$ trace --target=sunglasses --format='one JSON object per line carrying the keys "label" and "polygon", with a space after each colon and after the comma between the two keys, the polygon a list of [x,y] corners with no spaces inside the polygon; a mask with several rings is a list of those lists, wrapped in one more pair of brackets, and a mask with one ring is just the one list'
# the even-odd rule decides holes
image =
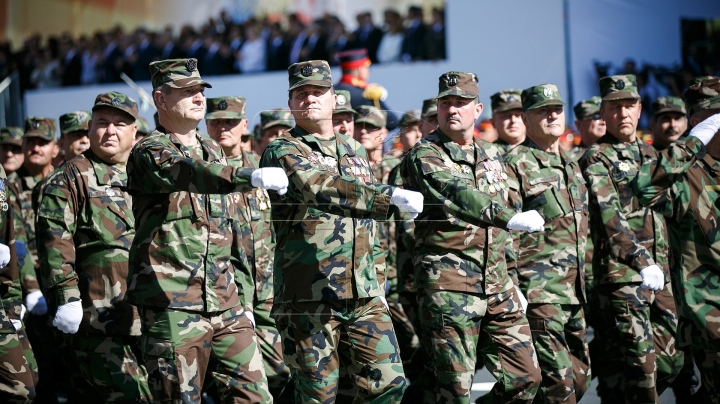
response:
{"label": "sunglasses", "polygon": [[596,121],[601,119],[601,115],[599,113],[595,113],[595,114],[588,116],[587,116],[582,120],[591,120]]}

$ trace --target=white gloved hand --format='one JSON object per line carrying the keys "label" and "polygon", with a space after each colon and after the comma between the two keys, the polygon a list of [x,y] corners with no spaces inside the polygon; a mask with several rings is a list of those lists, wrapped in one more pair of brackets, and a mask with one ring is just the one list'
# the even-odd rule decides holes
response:
{"label": "white gloved hand", "polygon": [[10,250],[8,246],[4,244],[0,244],[0,268],[4,267],[9,263],[10,259]]}
{"label": "white gloved hand", "polygon": [[507,229],[520,231],[535,232],[543,231],[545,222],[538,212],[534,210],[523,212],[517,214],[511,218],[507,225]]}
{"label": "white gloved hand", "polygon": [[42,315],[47,313],[47,306],[46,301],[41,291],[37,290],[30,293],[26,296],[25,302],[28,310],[34,315]]}
{"label": "white gloved hand", "polygon": [[720,113],[718,113],[709,117],[696,125],[689,133],[689,136],[696,137],[706,146],[714,136],[720,129]]}
{"label": "white gloved hand", "polygon": [[516,293],[520,302],[522,312],[525,313],[528,305],[528,302],[526,298],[521,291],[517,285],[513,286],[515,287]]}
{"label": "white gloved hand", "polygon": [[655,291],[661,290],[664,286],[664,275],[661,269],[656,265],[651,265],[639,271],[642,278],[641,288],[649,289]]}
{"label": "white gloved hand", "polygon": [[380,296],[380,299],[383,304],[389,313],[390,311],[389,306],[385,297],[384,296]]}
{"label": "white gloved hand", "polygon": [[22,328],[22,324],[21,320],[13,319],[10,320],[16,332],[20,330]]}
{"label": "white gloved hand", "polygon": [[66,333],[75,334],[78,330],[83,317],[83,309],[80,301],[75,301],[59,306],[57,312],[53,321],[53,325],[63,332]]}
{"label": "white gloved hand", "polygon": [[245,310],[244,313],[251,323],[253,327],[254,330],[256,326],[256,325],[253,312],[249,311],[250,310]]}
{"label": "white gloved hand", "polygon": [[278,167],[264,167],[266,168],[255,169],[251,175],[251,184],[255,187],[277,191],[279,195],[284,195],[287,191],[288,183],[288,179],[287,175],[283,169]]}
{"label": "white gloved hand", "polygon": [[424,197],[421,193],[400,188],[396,188],[393,193],[390,202],[393,205],[397,206],[401,212],[405,212],[409,213],[412,219],[415,219],[421,211],[422,213]]}

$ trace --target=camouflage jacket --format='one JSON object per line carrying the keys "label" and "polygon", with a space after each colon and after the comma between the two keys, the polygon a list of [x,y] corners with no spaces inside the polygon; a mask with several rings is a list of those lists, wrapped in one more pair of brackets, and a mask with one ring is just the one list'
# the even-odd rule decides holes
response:
{"label": "camouflage jacket", "polygon": [[637,175],[639,168],[654,161],[657,157],[657,152],[650,146],[643,143],[639,140],[628,144],[621,143],[611,135],[607,134],[589,148],[580,162],[590,195],[590,233],[593,237],[594,252],[593,263],[594,282],[598,284],[613,283],[642,282],[640,271],[650,265],[657,264],[665,273],[665,278],[668,283],[668,255],[667,232],[663,217],[641,206],[629,187],[629,183]]}
{"label": "camouflage jacket", "polygon": [[[415,275],[414,288],[439,289],[491,295],[503,292],[513,285],[508,275],[505,253],[508,238],[507,223],[516,212],[507,207],[507,185],[504,181],[488,183],[487,178],[494,168],[503,169],[501,150],[490,143],[476,139],[474,145],[474,152],[468,152],[452,141],[438,129],[426,136],[411,149],[401,165],[401,173],[406,189],[421,192],[424,196],[424,209],[415,220],[415,240],[414,253]],[[503,188],[495,190],[495,184],[504,184]]]}
{"label": "camouflage jacket", "polygon": [[[244,308],[251,311],[259,304],[273,301],[273,262],[275,250],[275,233],[272,227],[272,222],[269,196],[266,190],[257,188],[247,193],[234,193],[228,194],[228,206],[234,206],[232,212],[236,213],[233,225],[233,266],[235,270],[235,280],[238,285],[238,292],[240,300]],[[228,165],[240,168],[259,168],[260,159],[257,154],[249,152],[243,152],[241,157],[228,159]]]}
{"label": "camouflage jacket", "polygon": [[[18,184],[19,186],[19,178],[15,172],[8,175],[7,188],[8,201],[13,217],[15,239],[17,243],[22,243],[25,247],[21,250],[17,250],[17,263],[19,274],[20,284],[23,296],[25,296],[29,293],[40,289],[35,267],[35,257],[31,256],[27,248],[28,240],[24,223],[24,219],[17,196],[19,193]],[[15,181],[11,180],[13,177]]]}
{"label": "camouflage jacket", "polygon": [[520,288],[530,303],[577,304],[585,302],[583,274],[588,223],[587,190],[579,165],[561,148],[558,155],[543,151],[528,137],[522,144],[512,149],[505,155],[510,189],[509,197],[510,205],[518,211],[536,210],[545,220],[545,231],[536,233],[518,232],[517,243],[517,275]]}
{"label": "camouflage jacket", "polygon": [[192,157],[192,151],[181,143],[176,136],[160,127],[134,145],[127,165],[128,183],[136,226],[136,236],[131,247],[127,301],[135,305],[168,308],[199,312],[214,312],[227,310],[239,304],[237,289],[231,268],[232,220],[234,216],[224,195],[233,192],[249,192],[252,188],[249,180],[254,169],[230,167],[220,146],[212,140],[195,134],[203,155],[201,159]]}
{"label": "camouflage jacket", "polygon": [[31,176],[23,166],[20,169],[8,175],[9,188],[13,191],[10,197],[10,205],[13,206],[16,240],[25,243],[26,249],[26,255],[23,257],[19,257],[19,263],[20,283],[24,296],[33,291],[40,290],[36,269],[37,261],[37,250],[35,240],[35,212],[32,207],[32,192],[36,183],[42,178]]}
{"label": "camouflage jacket", "polygon": [[[396,249],[394,260],[397,276],[397,290],[401,292],[412,292],[414,287],[415,270],[414,267],[413,253],[415,241],[414,238],[414,220],[406,213],[395,211],[392,218],[395,229],[395,233],[394,237]],[[389,178],[389,184],[398,187],[403,187],[403,180],[401,175],[402,159],[399,164],[392,169]]]}
{"label": "camouflage jacket", "polygon": [[[15,240],[14,215],[12,205],[8,205],[8,210],[0,210],[0,244],[4,244],[8,246],[10,251],[10,259],[8,263],[5,267],[0,268],[0,334],[11,334],[16,332],[14,327],[10,320],[13,319],[20,319],[22,301],[22,297],[16,253],[14,246]],[[4,169],[0,165],[0,193],[3,201],[8,200],[12,195]]]}
{"label": "camouflage jacket", "polygon": [[[396,223],[392,220],[378,222],[379,230],[378,234],[380,238],[381,249],[386,252],[386,274],[388,279],[395,279],[397,276],[396,268],[397,250],[397,246],[395,238],[396,230]],[[370,162],[370,166],[375,177],[375,182],[379,184],[392,185],[389,181],[391,172],[402,160],[391,154],[385,154],[380,161],[376,163]]]}
{"label": "camouflage jacket", "polygon": [[275,303],[366,298],[384,295],[385,269],[385,253],[380,247],[377,221],[387,220],[390,207],[389,203],[394,187],[374,183],[365,149],[354,140],[338,133],[334,140],[335,150],[330,150],[313,135],[297,126],[273,140],[264,153],[261,162],[262,167],[279,166],[285,170],[289,179],[288,193],[281,197],[271,192],[273,223],[277,237],[275,256]]}
{"label": "camouflage jacket", "polygon": [[61,305],[78,300],[82,302],[84,314],[80,327],[81,332],[115,335],[140,335],[140,324],[137,310],[124,300],[127,290],[128,262],[129,252],[135,233],[131,200],[127,192],[127,177],[124,164],[108,165],[89,150],[62,166],[47,178],[37,215],[37,229],[40,270],[48,304],[52,312]]}
{"label": "camouflage jacket", "polygon": [[587,150],[588,148],[581,144],[582,145],[577,145],[572,148],[568,153],[571,158],[576,161],[579,161]]}
{"label": "camouflage jacket", "polygon": [[[707,349],[717,345],[720,335],[719,319],[720,294],[714,292],[720,288],[720,225],[718,221],[720,214],[720,161],[707,154],[705,147],[697,138],[691,137],[677,141],[659,155],[658,160],[642,166],[639,174],[631,184],[631,188],[642,204],[667,217],[673,261],[671,276],[680,321],[677,335],[681,346],[693,345]],[[716,345],[707,345],[709,341]]]}

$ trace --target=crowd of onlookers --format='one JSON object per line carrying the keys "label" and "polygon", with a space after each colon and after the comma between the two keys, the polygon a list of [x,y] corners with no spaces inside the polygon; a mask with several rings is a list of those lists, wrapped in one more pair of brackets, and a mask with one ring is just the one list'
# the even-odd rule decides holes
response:
{"label": "crowd of onlookers", "polygon": [[0,43],[0,80],[15,70],[19,72],[22,89],[29,89],[117,82],[121,80],[121,72],[136,81],[150,80],[149,63],[156,60],[185,57],[196,58],[203,76],[231,74],[243,74],[286,69],[290,64],[310,59],[324,59],[337,65],[336,53],[345,49],[366,48],[372,61],[376,63],[410,62],[421,60],[445,59],[444,9],[435,8],[427,19],[422,8],[411,6],[405,15],[393,9],[385,10],[383,22],[374,21],[371,12],[357,14],[357,28],[351,32],[337,16],[327,15],[314,21],[306,21],[302,15],[292,14],[281,17],[252,18],[240,23],[233,21],[225,11],[217,18],[211,18],[200,29],[184,25],[177,33],[170,26],[158,33],[141,28],[128,32],[121,27],[76,38],[67,33],[58,37],[52,36],[45,39],[38,34],[27,37],[20,52],[12,52],[9,43]]}

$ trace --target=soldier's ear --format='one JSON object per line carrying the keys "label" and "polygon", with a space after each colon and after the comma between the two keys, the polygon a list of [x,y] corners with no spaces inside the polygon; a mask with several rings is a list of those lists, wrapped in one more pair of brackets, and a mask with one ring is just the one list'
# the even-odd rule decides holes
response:
{"label": "soldier's ear", "polygon": [[475,120],[476,120],[481,116],[483,109],[484,106],[483,105],[481,102],[477,102],[477,104],[475,107]]}
{"label": "soldier's ear", "polygon": [[165,97],[161,90],[159,89],[153,93],[153,98],[155,102],[156,108],[166,110],[166,102]]}

